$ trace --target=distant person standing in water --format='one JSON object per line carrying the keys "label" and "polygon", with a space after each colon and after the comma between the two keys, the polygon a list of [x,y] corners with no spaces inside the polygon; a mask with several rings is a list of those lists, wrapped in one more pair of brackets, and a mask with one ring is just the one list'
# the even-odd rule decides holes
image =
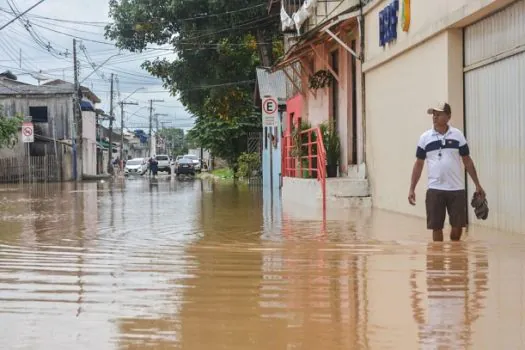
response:
{"label": "distant person standing in water", "polygon": [[150,168],[153,175],[154,176],[156,176],[158,171],[158,161],[156,160],[156,156],[154,155],[150,160]]}
{"label": "distant person standing in water", "polygon": [[476,194],[485,199],[485,193],[480,184],[474,164],[470,156],[470,152],[466,139],[460,130],[449,125],[451,117],[451,106],[444,101],[426,111],[433,116],[433,128],[426,131],[422,134],[417,145],[416,158],[411,177],[411,183],[408,196],[408,200],[411,205],[416,205],[415,189],[419,180],[426,160],[428,176],[428,187],[425,200],[427,221],[427,228],[433,231],[433,241],[443,241],[443,231],[446,213],[448,214],[451,227],[450,240],[459,241],[467,221],[467,206],[463,171],[461,165],[461,161],[476,186]]}

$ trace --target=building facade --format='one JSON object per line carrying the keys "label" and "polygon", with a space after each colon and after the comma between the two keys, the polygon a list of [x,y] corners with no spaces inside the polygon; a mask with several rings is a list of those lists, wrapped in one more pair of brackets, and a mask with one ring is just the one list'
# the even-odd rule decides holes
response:
{"label": "building facade", "polygon": [[[6,78],[1,78],[0,95],[0,105],[5,115],[10,116],[20,115],[34,124],[34,131],[35,141],[28,146],[30,156],[56,155],[58,151],[56,143],[69,146],[68,152],[72,152],[72,138],[78,139],[76,132],[74,107],[73,103],[74,85],[61,81],[53,81],[37,86]],[[81,105],[82,123],[83,159],[81,168],[78,163],[76,169],[86,175],[95,175],[97,171],[96,166],[97,151],[96,136],[96,115],[94,105],[101,101],[88,89],[83,87]],[[7,157],[15,157],[26,154],[27,150],[24,144],[20,143],[15,148],[2,151],[0,156]],[[69,180],[74,177],[75,171],[64,171],[63,180]],[[75,157],[71,155],[63,158]]]}
{"label": "building facade", "polygon": [[[300,7],[293,1],[279,3],[286,50],[285,56],[275,65],[275,69],[283,69],[289,79],[287,91],[288,98],[293,100],[294,106],[301,105],[300,113],[288,114],[288,122],[306,121],[314,127],[324,122],[333,122],[341,140],[341,155],[339,165],[339,176],[349,176],[357,173],[360,165],[364,165],[364,149],[362,109],[361,68],[360,58],[361,48],[360,28],[358,18],[360,14],[360,0],[346,0],[337,2],[315,1],[302,1]],[[328,83],[316,83],[326,75]]]}
{"label": "building facade", "polygon": [[[290,136],[297,129],[309,126],[314,128],[324,124],[331,124],[335,129],[340,142],[339,152],[336,153],[327,148],[327,159],[338,159],[336,172],[332,167],[334,160],[327,168],[331,168],[332,177],[326,180],[326,190],[321,190],[316,183],[316,179],[306,178],[301,171],[295,172],[295,177],[283,176],[282,195],[284,205],[289,202],[300,205],[317,202],[326,197],[327,206],[332,209],[353,207],[364,204],[368,205],[370,200],[364,155],[365,151],[362,76],[361,71],[362,49],[362,9],[367,0],[323,1],[310,0],[300,1],[270,1],[270,12],[280,13],[281,24],[284,40],[285,54],[274,64],[273,71],[283,70],[287,78],[287,101],[286,112],[283,118],[283,134]],[[285,154],[291,145],[285,145]]]}
{"label": "building facade", "polygon": [[[364,8],[365,24],[365,48],[363,70],[365,75],[366,141],[366,160],[374,207],[420,216],[425,216],[426,172],[422,175],[416,194],[418,203],[414,208],[407,203],[407,197],[417,141],[422,132],[432,127],[431,117],[426,114],[426,109],[437,101],[448,101],[452,108],[451,124],[465,133],[482,185],[487,193],[490,210],[489,219],[485,221],[477,220],[469,206],[469,222],[507,231],[522,232],[525,225],[522,209],[525,205],[525,148],[522,141],[525,135],[523,119],[525,84],[525,1],[489,0],[446,0],[440,1],[374,0]],[[469,177],[466,183],[470,199],[475,188]]]}

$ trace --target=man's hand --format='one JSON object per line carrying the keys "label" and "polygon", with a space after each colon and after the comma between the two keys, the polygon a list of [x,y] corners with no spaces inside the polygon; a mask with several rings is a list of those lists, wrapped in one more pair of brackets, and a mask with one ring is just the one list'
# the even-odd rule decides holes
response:
{"label": "man's hand", "polygon": [[409,203],[414,206],[416,203],[416,197],[415,192],[414,190],[410,190],[409,192],[408,199]]}
{"label": "man's hand", "polygon": [[476,193],[483,199],[487,198],[486,197],[486,194],[484,190],[481,186],[477,186],[476,189]]}

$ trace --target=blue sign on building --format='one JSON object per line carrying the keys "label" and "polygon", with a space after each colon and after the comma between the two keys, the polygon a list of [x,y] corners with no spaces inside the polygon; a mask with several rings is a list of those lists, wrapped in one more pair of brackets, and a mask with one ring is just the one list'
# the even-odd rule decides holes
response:
{"label": "blue sign on building", "polygon": [[379,12],[379,36],[380,46],[383,47],[397,38],[397,28],[398,18],[399,4],[399,0],[392,0],[392,2]]}

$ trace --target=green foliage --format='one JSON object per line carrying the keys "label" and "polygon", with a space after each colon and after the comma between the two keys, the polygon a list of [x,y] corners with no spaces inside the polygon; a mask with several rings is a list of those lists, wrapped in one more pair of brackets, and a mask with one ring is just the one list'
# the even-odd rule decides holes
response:
{"label": "green foliage", "polygon": [[[291,127],[293,128],[291,133],[293,141],[293,147],[291,152],[291,156],[298,157],[306,156],[308,153],[308,146],[303,145],[308,142],[308,135],[304,134],[301,135],[301,132],[312,128],[311,124],[307,121],[301,120],[300,128],[296,128],[295,124]],[[315,134],[312,134],[312,142],[316,140]]]}
{"label": "green foliage", "polygon": [[247,144],[248,133],[252,131],[259,131],[261,127],[261,120],[259,115],[253,115],[249,117],[234,117],[227,120],[218,118],[202,117],[197,117],[195,127],[187,133],[189,138],[199,140],[199,145],[209,151],[216,156],[222,158],[227,161],[229,166],[236,171],[237,164],[237,160],[240,154],[246,150]]}
{"label": "green foliage", "polygon": [[259,153],[242,153],[238,159],[238,168],[236,176],[242,178],[247,178],[251,176],[255,172],[259,172],[261,168],[261,161]]}
{"label": "green foliage", "polygon": [[229,168],[223,168],[219,169],[216,169],[212,171],[212,173],[213,175],[222,179],[233,179],[234,177],[233,171]]}
{"label": "green foliage", "polygon": [[326,151],[327,161],[327,165],[334,165],[339,163],[341,152],[341,148],[340,139],[336,129],[333,122],[323,122],[320,126],[321,134],[322,132],[323,141]]}
{"label": "green foliage", "polygon": [[18,116],[14,117],[8,117],[4,116],[2,111],[0,108],[0,148],[6,147],[11,148],[15,146],[18,140],[17,136],[23,120],[24,119]]}
{"label": "green foliage", "polygon": [[110,0],[110,13],[113,23],[106,27],[106,36],[116,41],[118,47],[135,52],[142,52],[151,44],[172,46],[177,58],[173,61],[163,56],[165,52],[160,51],[158,58],[145,61],[142,66],[151,74],[162,79],[165,87],[169,89],[174,96],[178,96],[188,111],[196,116],[196,125],[189,135],[192,143],[207,148],[216,155],[227,160],[233,166],[242,152],[246,150],[246,137],[248,132],[261,129],[260,113],[254,110],[252,99],[255,81],[255,67],[262,65],[270,65],[274,56],[283,54],[283,46],[279,31],[279,16],[267,16],[267,5],[259,0],[156,0]]}

